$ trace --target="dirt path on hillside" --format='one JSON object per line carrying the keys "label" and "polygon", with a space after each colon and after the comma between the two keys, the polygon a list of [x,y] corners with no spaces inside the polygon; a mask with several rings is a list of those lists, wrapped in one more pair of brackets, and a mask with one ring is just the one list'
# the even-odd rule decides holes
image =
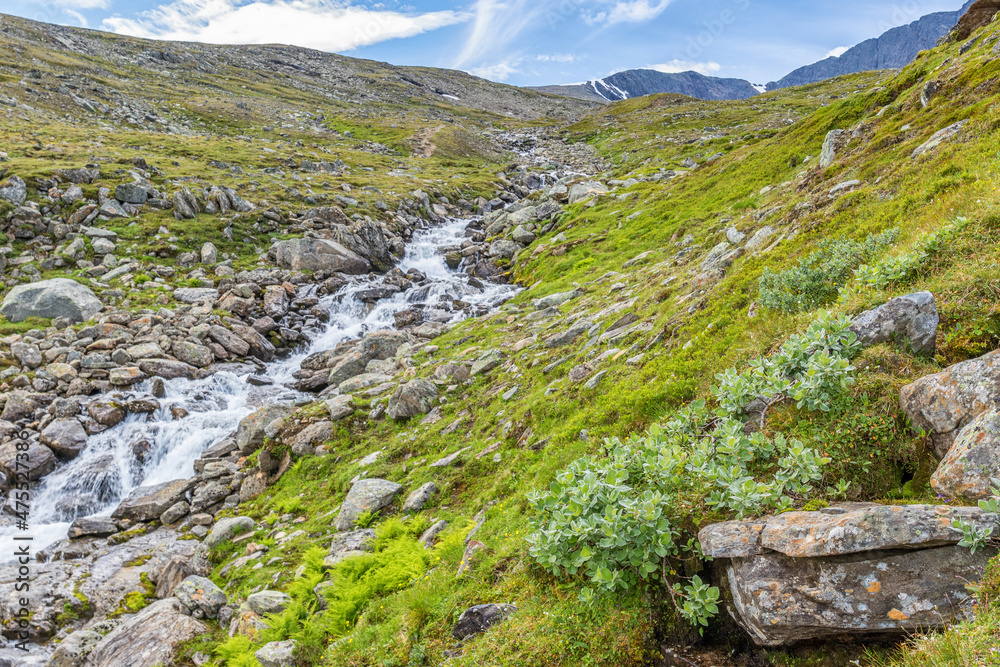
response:
{"label": "dirt path on hillside", "polygon": [[425,128],[418,131],[410,138],[414,149],[414,156],[420,158],[428,158],[432,156],[436,150],[436,146],[433,139],[437,134],[447,127],[443,124],[433,128]]}

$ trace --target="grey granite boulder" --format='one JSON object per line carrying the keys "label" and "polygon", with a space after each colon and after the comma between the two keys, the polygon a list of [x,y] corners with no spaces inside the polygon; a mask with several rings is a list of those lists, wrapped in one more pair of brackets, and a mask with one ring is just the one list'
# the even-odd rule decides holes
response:
{"label": "grey granite boulder", "polygon": [[174,664],[176,652],[185,644],[208,630],[206,626],[186,613],[186,608],[175,597],[155,602],[133,616],[128,617],[101,640],[87,658],[86,667],[151,667]]}
{"label": "grey granite boulder", "polygon": [[365,512],[375,512],[389,505],[402,488],[399,484],[382,479],[363,479],[354,484],[346,497],[336,521],[336,526],[339,531],[347,531],[353,528],[358,518]]}
{"label": "grey granite boulder", "polygon": [[112,514],[112,518],[125,518],[140,521],[151,521],[158,518],[168,509],[184,499],[186,492],[194,486],[194,480],[177,480],[170,482],[136,488],[122,501]]}
{"label": "grey granite boulder", "polygon": [[936,340],[939,318],[933,294],[925,291],[896,298],[877,308],[865,312],[854,318],[850,328],[865,347],[871,346],[890,341],[906,347],[916,353],[933,355],[936,348]]}
{"label": "grey granite boulder", "polygon": [[103,309],[103,305],[99,298],[90,289],[74,280],[63,278],[56,278],[50,280],[18,285],[9,292],[0,306],[0,312],[9,322],[20,322],[30,317],[49,318],[65,318],[74,323],[82,322],[90,319]]}
{"label": "grey granite boulder", "polygon": [[433,407],[433,403],[437,397],[437,387],[428,379],[416,378],[397,388],[388,403],[386,413],[390,418],[398,420],[408,419],[421,414],[427,414]]}
{"label": "grey granite boulder", "polygon": [[207,547],[212,548],[232,539],[237,535],[248,532],[255,529],[256,525],[253,519],[246,517],[234,517],[220,520],[215,525],[206,537],[203,543]]}
{"label": "grey granite boulder", "polygon": [[271,249],[278,265],[284,268],[296,271],[318,271],[337,272],[353,275],[366,274],[371,268],[370,263],[362,257],[340,244],[332,241],[310,238],[302,238],[278,242]]}
{"label": "grey granite boulder", "polygon": [[296,663],[294,652],[297,646],[297,640],[287,640],[281,641],[269,642],[255,652],[255,657],[263,667],[294,667]]}

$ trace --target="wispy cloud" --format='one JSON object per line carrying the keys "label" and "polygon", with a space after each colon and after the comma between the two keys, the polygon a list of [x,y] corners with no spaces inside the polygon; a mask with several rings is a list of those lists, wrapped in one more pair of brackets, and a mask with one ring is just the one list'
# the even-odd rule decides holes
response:
{"label": "wispy cloud", "polygon": [[534,60],[538,62],[569,63],[577,62],[585,58],[576,54],[556,53],[554,54],[540,54],[535,56]]}
{"label": "wispy cloud", "polygon": [[835,57],[839,57],[851,48],[844,45],[833,49],[828,52],[823,58]]}
{"label": "wispy cloud", "polygon": [[112,17],[104,20],[103,27],[117,33],[156,39],[195,41],[222,44],[245,44],[282,43],[330,51],[344,51],[396,38],[409,37],[468,20],[469,14],[456,11],[441,11],[422,13],[374,10],[335,0],[174,0],[168,3],[141,13],[135,18]]}
{"label": "wispy cloud", "polygon": [[716,62],[705,62],[689,61],[676,59],[666,63],[656,64],[647,66],[646,69],[651,69],[665,73],[677,73],[681,72],[692,71],[705,75],[712,75],[718,73],[721,69],[721,65]]}
{"label": "wispy cloud", "polygon": [[[111,0],[49,0],[43,4],[69,10],[81,10],[108,9],[111,5]],[[41,4],[43,0],[35,0]]]}
{"label": "wispy cloud", "polygon": [[591,25],[603,24],[610,25],[622,23],[642,23],[656,18],[666,10],[672,0],[663,0],[653,3],[648,0],[635,0],[631,1],[618,1],[609,9],[595,13],[583,13],[583,20]]}
{"label": "wispy cloud", "polygon": [[476,0],[473,6],[473,18],[470,32],[462,49],[455,60],[455,67],[464,67],[504,53],[509,45],[526,30],[538,24],[549,10],[552,0]]}

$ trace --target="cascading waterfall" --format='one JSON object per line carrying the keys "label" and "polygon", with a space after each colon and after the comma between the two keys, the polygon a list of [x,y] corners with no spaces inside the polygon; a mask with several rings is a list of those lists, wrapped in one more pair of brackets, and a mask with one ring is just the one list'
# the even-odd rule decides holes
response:
{"label": "cascading waterfall", "polygon": [[[287,387],[306,355],[333,348],[341,342],[361,337],[366,332],[394,327],[394,314],[418,305],[437,321],[457,321],[467,316],[461,311],[451,312],[450,303],[457,298],[477,309],[492,309],[513,296],[517,290],[515,286],[487,284],[481,289],[468,285],[466,274],[448,269],[438,247],[460,243],[469,220],[458,219],[416,233],[398,267],[404,272],[416,268],[427,280],[369,306],[357,297],[360,292],[381,285],[381,276],[355,278],[336,295],[325,298],[321,304],[331,315],[323,330],[315,333],[307,350],[268,365],[264,374],[275,383],[267,387],[249,384],[246,377],[223,371],[201,380],[177,379],[165,382],[166,394],[155,414],[131,414],[123,423],[91,438],[80,456],[42,479],[32,491],[32,506],[28,518],[36,552],[64,537],[73,519],[85,516],[108,516],[134,488],[190,477],[194,474],[193,463],[204,450],[231,434],[242,419],[266,403],[291,402],[309,397]],[[13,554],[14,534],[25,534],[11,526],[0,527],[0,554]],[[172,416],[176,407],[188,413],[178,420]],[[150,390],[148,382],[138,388],[139,395]]]}

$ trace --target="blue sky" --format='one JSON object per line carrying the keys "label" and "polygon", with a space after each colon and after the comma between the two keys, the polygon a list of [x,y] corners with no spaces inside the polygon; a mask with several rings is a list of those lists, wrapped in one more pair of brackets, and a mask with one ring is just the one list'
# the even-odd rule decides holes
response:
{"label": "blue sky", "polygon": [[39,20],[158,39],[230,43],[287,43],[403,65],[421,65],[461,69],[497,81],[526,85],[581,82],[628,68],[650,67],[664,71],[696,70],[708,75],[743,78],[759,84],[774,80],[794,69],[932,12],[958,10],[963,0],[895,0],[886,2],[854,0],[470,0],[461,4],[427,0],[370,2],[363,0],[3,0],[1,11]]}

